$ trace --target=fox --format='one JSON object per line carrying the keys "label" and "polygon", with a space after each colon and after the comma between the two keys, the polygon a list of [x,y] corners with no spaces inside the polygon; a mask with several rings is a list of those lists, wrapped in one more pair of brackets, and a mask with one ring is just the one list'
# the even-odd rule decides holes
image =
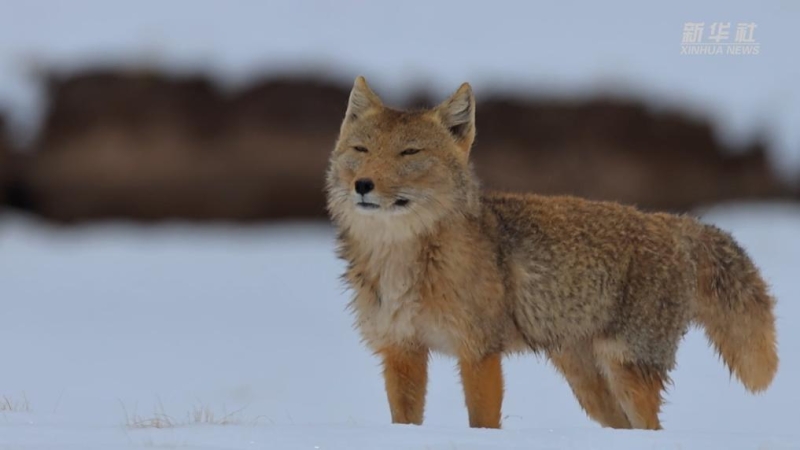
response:
{"label": "fox", "polygon": [[661,430],[659,415],[680,340],[692,325],[702,326],[709,341],[728,368],[750,393],[759,393],[769,387],[779,366],[774,311],[776,302],[751,258],[729,233],[684,214],[649,212],[611,201],[484,190],[474,172],[469,156],[476,136],[476,102],[468,82],[433,109],[404,110],[387,107],[361,76],[355,80],[327,170],[325,184],[328,214],[337,231],[337,253],[346,264],[343,280],[353,294],[349,307],[364,344],[380,358],[392,424],[423,424],[429,357],[433,352],[457,358],[470,428],[500,428],[504,390],[502,357],[527,352],[544,355],[564,377],[586,415],[606,428]]}

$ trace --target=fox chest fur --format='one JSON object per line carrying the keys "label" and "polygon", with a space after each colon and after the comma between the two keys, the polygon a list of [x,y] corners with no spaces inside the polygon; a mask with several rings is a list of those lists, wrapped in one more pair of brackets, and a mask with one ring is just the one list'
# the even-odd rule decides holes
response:
{"label": "fox chest fur", "polygon": [[419,346],[453,356],[482,353],[493,348],[507,347],[509,339],[507,330],[514,330],[508,308],[503,307],[504,291],[500,276],[492,266],[477,267],[467,261],[483,261],[465,253],[476,249],[453,242],[442,245],[412,241],[393,245],[384,244],[361,248],[349,255],[350,267],[346,277],[356,292],[351,306],[356,316],[356,324],[368,345],[375,350],[393,346]]}
{"label": "fox chest fur", "polygon": [[421,345],[443,353],[454,354],[457,348],[457,334],[447,326],[447,320],[439,312],[431,295],[437,295],[443,298],[451,298],[458,294],[439,288],[434,293],[424,288],[422,279],[426,276],[441,276],[425,266],[423,259],[414,246],[410,245],[378,246],[357,258],[348,276],[357,278],[355,297],[352,304],[359,330],[369,345],[376,350],[389,346],[404,345]]}

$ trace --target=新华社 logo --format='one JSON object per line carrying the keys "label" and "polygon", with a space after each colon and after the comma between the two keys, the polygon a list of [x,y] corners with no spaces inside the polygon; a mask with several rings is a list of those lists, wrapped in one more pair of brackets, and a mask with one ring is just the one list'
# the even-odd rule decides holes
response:
{"label": "\u65b0\u534e\u793e logo", "polygon": [[739,22],[733,27],[731,22],[714,22],[707,24],[703,22],[685,22],[683,28],[680,55],[728,55],[735,56],[758,55],[760,51],[760,45],[755,37],[756,23],[750,22]]}

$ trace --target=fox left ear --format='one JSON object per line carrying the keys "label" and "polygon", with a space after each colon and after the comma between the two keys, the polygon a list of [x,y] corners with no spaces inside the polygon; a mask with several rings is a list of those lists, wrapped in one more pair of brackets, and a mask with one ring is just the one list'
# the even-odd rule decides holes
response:
{"label": "fox left ear", "polygon": [[464,151],[468,152],[474,140],[476,131],[475,122],[475,101],[471,87],[468,83],[464,83],[460,87],[453,95],[438,106],[435,109],[442,123],[449,131],[458,144]]}

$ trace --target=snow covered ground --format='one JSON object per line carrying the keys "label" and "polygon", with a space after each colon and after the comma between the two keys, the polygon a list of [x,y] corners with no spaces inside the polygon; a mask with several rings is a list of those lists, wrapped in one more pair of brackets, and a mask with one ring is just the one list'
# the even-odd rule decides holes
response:
{"label": "snow covered ground", "polygon": [[584,417],[565,382],[546,363],[531,356],[508,359],[504,367],[507,379],[504,430],[469,430],[454,362],[439,356],[433,360],[426,423],[423,427],[391,426],[377,360],[361,346],[345,307],[348,297],[338,279],[343,266],[333,255],[333,232],[325,223],[289,223],[269,226],[189,225],[182,222],[148,227],[121,222],[62,230],[19,215],[0,218],[0,448],[49,449],[167,448],[242,449],[474,449],[507,448],[548,449],[800,449],[800,386],[800,330],[797,326],[800,290],[800,207],[782,205],[743,205],[714,208],[705,218],[733,232],[761,266],[778,299],[781,366],[773,387],[762,396],[750,396],[730,377],[698,331],[691,331],[682,345],[674,381],[662,416],[666,432],[606,431]]}

